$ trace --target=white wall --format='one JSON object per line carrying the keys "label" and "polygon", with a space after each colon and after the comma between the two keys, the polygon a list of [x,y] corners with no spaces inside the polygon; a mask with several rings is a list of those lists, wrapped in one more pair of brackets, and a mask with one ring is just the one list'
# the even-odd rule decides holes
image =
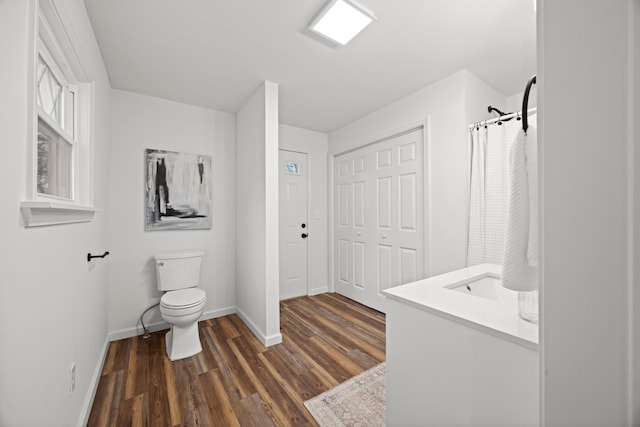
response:
{"label": "white wall", "polygon": [[327,157],[328,145],[328,135],[326,134],[281,124],[279,128],[279,148],[292,151],[307,153],[308,157],[309,178],[308,187],[308,231],[310,236],[308,240],[308,282],[309,294],[313,295],[328,291],[329,282],[328,277],[328,217],[329,213],[327,209],[328,195]]}
{"label": "white wall", "polygon": [[279,301],[278,170],[278,86],[270,82],[264,82],[243,106],[236,117],[236,198],[235,202],[237,226],[236,231],[236,289],[238,314],[265,346],[272,345],[282,341],[279,328]]}
{"label": "white wall", "polygon": [[[543,421],[547,426],[568,425],[594,426],[639,425],[638,408],[633,409],[631,384],[633,360],[637,365],[640,355],[631,353],[633,317],[632,297],[634,285],[637,299],[637,279],[630,274],[638,269],[637,247],[632,246],[640,213],[633,204],[633,184],[638,185],[639,158],[634,159],[633,133],[631,74],[629,49],[632,0],[596,1],[573,0],[538,2],[539,25],[538,38],[539,53],[538,90],[541,154],[542,281],[542,381]],[[634,409],[636,420],[629,415]]]}
{"label": "white wall", "polygon": [[427,192],[429,211],[428,217],[427,274],[431,276],[458,269],[466,266],[467,215],[468,205],[468,123],[488,118],[487,105],[506,104],[506,98],[467,71],[462,70],[418,91],[329,134],[329,154],[335,155],[391,135],[429,119],[429,128],[427,132],[427,166],[428,188]]}
{"label": "white wall", "polygon": [[[4,204],[0,212],[0,269],[1,273],[0,304],[0,426],[82,425],[95,386],[92,382],[101,367],[101,358],[107,343],[107,270],[110,259],[90,264],[86,262],[86,253],[106,250],[107,183],[110,122],[110,89],[103,63],[82,0],[63,0],[58,2],[71,27],[71,32],[95,79],[94,198],[95,206],[105,210],[96,213],[93,222],[24,229],[18,204],[27,198],[28,164],[30,160],[28,146],[34,142],[33,119],[34,82],[33,69],[35,38],[35,0],[5,0],[0,3],[0,50],[2,57],[0,76],[4,86],[0,110],[1,121],[0,134],[5,162],[0,170],[0,197]],[[76,390],[69,397],[69,368],[74,361],[76,365]]]}
{"label": "white wall", "polygon": [[633,46],[633,63],[632,73],[633,79],[631,83],[634,97],[633,106],[630,110],[630,122],[632,133],[630,140],[633,163],[633,191],[632,195],[633,201],[633,214],[632,233],[634,237],[633,244],[633,267],[631,279],[629,282],[630,294],[629,300],[633,313],[630,317],[632,328],[632,352],[630,357],[632,364],[631,368],[633,376],[630,414],[631,420],[631,425],[640,425],[640,287],[637,282],[640,277],[640,165],[640,149],[636,148],[640,146],[640,43],[637,42],[640,38],[640,4],[636,1],[631,3],[632,10],[629,15],[633,24],[633,40],[637,41]]}
{"label": "white wall", "polygon": [[497,108],[504,112],[510,112],[508,104],[509,99],[486,83],[482,80],[471,73],[467,72],[465,75],[465,90],[466,122],[467,126],[472,123],[495,117],[495,113],[488,113],[488,105]]}
{"label": "white wall", "polygon": [[[113,103],[112,116],[113,136],[112,149],[109,156],[111,166],[109,212],[109,330],[113,339],[141,334],[141,329],[137,327],[139,317],[146,308],[158,302],[162,294],[157,288],[154,253],[171,250],[195,249],[204,250],[200,287],[208,293],[203,319],[233,313],[235,309],[235,171],[235,117],[230,114],[118,90],[112,90]],[[146,148],[160,149],[212,156],[213,184],[213,224],[211,229],[191,230],[144,231],[144,215],[145,179],[144,156]],[[160,316],[159,309],[155,308],[145,316],[145,325],[152,324],[154,330],[169,327]]]}
{"label": "white wall", "polygon": [[[282,337],[280,331],[279,278],[279,187],[278,182],[279,178],[278,167],[279,155],[278,151],[279,143],[279,98],[278,85],[266,80],[263,85],[264,89],[265,115],[265,140],[265,176],[264,189],[266,202],[265,206],[266,252],[266,298],[262,302],[266,307],[266,324],[265,328],[266,338],[263,344],[269,346],[282,342]],[[243,161],[238,162],[236,157],[236,171],[239,172],[239,168]]]}

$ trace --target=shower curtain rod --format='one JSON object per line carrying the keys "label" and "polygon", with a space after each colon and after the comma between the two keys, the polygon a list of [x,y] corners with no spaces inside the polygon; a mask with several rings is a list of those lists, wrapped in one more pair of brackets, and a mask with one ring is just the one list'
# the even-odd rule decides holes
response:
{"label": "shower curtain rod", "polygon": [[[498,117],[474,123],[469,125],[469,129],[473,129],[475,127],[488,125],[493,124],[499,122],[505,121],[514,117],[522,117],[522,113],[523,112],[520,111],[511,113]],[[532,108],[528,109],[527,116],[533,114],[537,112],[537,107]]]}
{"label": "shower curtain rod", "polygon": [[[526,86],[523,98],[522,111],[528,110],[528,104],[530,92],[533,84],[537,84],[537,78],[535,74],[528,82]],[[528,127],[528,120],[527,116],[523,116],[522,127],[526,135]]]}

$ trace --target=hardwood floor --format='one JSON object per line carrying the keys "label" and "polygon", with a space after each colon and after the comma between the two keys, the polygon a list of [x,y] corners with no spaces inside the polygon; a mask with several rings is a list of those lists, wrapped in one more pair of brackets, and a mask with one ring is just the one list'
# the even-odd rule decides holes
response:
{"label": "hardwood floor", "polygon": [[303,404],[304,401],[368,369],[385,360],[385,315],[336,294],[324,294],[311,297],[302,297],[280,302],[282,343],[265,349],[236,314],[199,322],[199,328],[203,351],[193,357],[171,363],[165,354],[164,331],[154,333],[146,340],[140,336],[111,343],[108,352],[89,420],[90,426],[318,426]]}

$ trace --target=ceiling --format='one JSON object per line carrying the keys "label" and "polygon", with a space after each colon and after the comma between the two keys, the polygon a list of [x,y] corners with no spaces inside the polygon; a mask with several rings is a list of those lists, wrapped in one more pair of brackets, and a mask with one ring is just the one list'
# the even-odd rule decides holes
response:
{"label": "ceiling", "polygon": [[347,46],[333,49],[306,34],[306,26],[324,5],[326,0],[84,0],[88,11],[111,83],[114,88],[232,113],[236,113],[265,79],[279,84],[279,122],[322,132],[334,130],[463,68],[467,69],[506,96],[522,92],[527,81],[535,72],[535,17],[532,0],[358,0],[360,4],[375,14],[377,19]]}

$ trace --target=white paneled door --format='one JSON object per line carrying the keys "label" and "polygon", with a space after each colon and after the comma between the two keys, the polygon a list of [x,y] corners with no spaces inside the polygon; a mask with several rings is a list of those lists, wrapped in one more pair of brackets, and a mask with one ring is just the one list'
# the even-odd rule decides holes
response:
{"label": "white paneled door", "polygon": [[336,291],[367,306],[386,312],[385,299],[380,292],[385,289],[414,281],[424,277],[425,254],[424,173],[424,151],[423,129],[419,128],[336,157],[334,167],[334,191],[335,203],[334,229],[335,283]]}
{"label": "white paneled door", "polygon": [[280,264],[279,268],[280,282],[280,300],[307,295],[307,245],[308,232],[307,221],[307,180],[308,174],[306,154],[284,150],[279,150],[279,234],[280,238],[279,251]]}

